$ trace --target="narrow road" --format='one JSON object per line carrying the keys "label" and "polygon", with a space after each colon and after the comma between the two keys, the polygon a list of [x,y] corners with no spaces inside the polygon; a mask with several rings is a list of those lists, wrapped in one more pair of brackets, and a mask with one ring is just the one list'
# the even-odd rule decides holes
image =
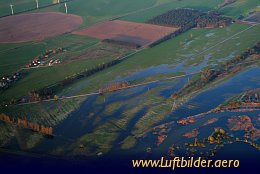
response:
{"label": "narrow road", "polygon": [[[194,74],[198,74],[201,72],[197,72],[193,73],[179,76],[175,76],[167,78],[155,80],[143,83],[139,83],[139,84],[132,85],[128,87],[120,89],[120,90],[130,88],[141,86],[153,83],[156,83],[162,81],[169,80],[177,78],[179,78]],[[225,42],[246,31],[250,30],[252,28],[256,26],[249,26],[249,27],[221,41],[212,46],[211,46],[203,51],[195,55],[196,56],[200,55],[208,51]],[[81,97],[96,95],[98,95],[101,93],[86,93],[88,94],[77,95],[65,97],[61,98],[63,99],[69,99]],[[142,48],[138,50],[123,57],[119,58],[119,60],[123,60],[147,48]],[[55,99],[49,99],[47,100],[38,101],[34,102],[25,103],[17,104],[20,105],[25,105],[38,103],[42,102],[55,101]]]}
{"label": "narrow road", "polygon": [[[201,72],[196,72],[192,73],[184,75],[170,77],[162,79],[153,80],[148,82],[141,83],[129,86],[129,87],[118,89],[121,90],[129,88],[132,88],[140,86],[143,86],[148,84],[155,83],[162,81],[169,80],[173,79],[180,78],[190,75],[198,74]],[[197,56],[202,54],[206,52],[227,41],[244,32],[251,29],[252,28],[256,26],[251,26],[223,40],[212,46],[211,46],[205,50],[195,55]],[[97,95],[101,94],[97,92],[93,92],[95,93],[89,93],[80,95],[76,95],[72,96],[64,97],[61,99],[58,100],[69,99],[70,99],[82,97]],[[19,105],[23,105],[34,104],[42,102],[55,101],[55,99],[49,99],[47,100],[38,101],[34,102],[25,103],[17,104]],[[138,50],[123,57],[119,58],[119,60],[123,60],[147,48],[143,48],[139,50]],[[250,62],[255,62],[253,61],[247,61]],[[248,62],[243,62],[243,64],[246,63]]]}
{"label": "narrow road", "polygon": [[240,31],[237,33],[223,40],[212,46],[211,46],[208,48],[197,54],[196,56],[200,55],[210,50],[223,43],[229,40],[242,33],[256,26],[249,26],[249,27],[241,31]]}
{"label": "narrow road", "polygon": [[[159,83],[157,82],[165,81],[169,80],[176,79],[192,75],[198,74],[201,72],[196,72],[187,74],[184,75],[174,76],[166,78],[154,80],[142,83],[135,84],[127,87],[121,88],[117,90],[116,91],[118,91],[127,89],[132,88],[133,88],[146,85],[154,83]],[[26,105],[39,103],[44,102],[56,101],[61,100],[77,98],[91,96],[98,95],[102,94],[99,92],[92,92],[94,93],[89,93],[78,95],[64,97],[57,99],[59,100],[54,99],[50,99],[38,101],[25,103],[17,104],[18,105]],[[112,91],[108,93],[115,92],[115,91],[114,91]]]}

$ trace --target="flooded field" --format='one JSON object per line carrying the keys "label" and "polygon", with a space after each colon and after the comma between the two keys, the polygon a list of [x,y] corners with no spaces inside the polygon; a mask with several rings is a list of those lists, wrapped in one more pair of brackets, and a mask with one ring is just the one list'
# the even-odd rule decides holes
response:
{"label": "flooded field", "polygon": [[[204,138],[217,127],[221,127],[229,132],[227,125],[227,119],[236,115],[248,115],[254,122],[252,124],[260,126],[256,116],[260,114],[259,111],[244,113],[212,113],[201,117],[194,123],[184,126],[178,125],[177,121],[184,118],[206,112],[215,108],[229,98],[245,91],[260,87],[260,80],[258,76],[260,69],[259,67],[252,67],[226,80],[218,85],[213,86],[207,90],[200,93],[186,102],[180,107],[173,111],[171,110],[172,104],[169,99],[172,93],[180,89],[192,76],[189,76],[177,79],[148,84],[143,86],[110,93],[102,96],[93,96],[89,97],[82,103],[80,107],[70,114],[67,119],[54,127],[55,133],[55,138],[40,138],[35,145],[30,151],[37,152],[43,152],[48,154],[76,156],[84,156],[87,154],[94,156],[99,153],[105,156],[117,155],[128,156],[132,154],[138,153],[141,158],[147,156],[147,148],[151,148],[153,157],[159,157],[163,154],[167,154],[168,149],[173,145],[184,146],[185,143],[193,142],[195,138],[184,138],[184,135],[196,129],[197,133],[194,137],[199,138]],[[164,73],[184,71],[190,72],[200,68],[203,64],[197,67],[183,68],[181,64],[172,68],[152,68],[147,69],[145,73],[137,73],[123,79],[131,80],[136,80],[148,77],[157,73]],[[168,123],[172,123],[165,128],[165,137],[160,144],[156,145],[158,134],[153,134],[154,127]],[[6,144],[8,148],[18,148],[22,147],[13,140]],[[214,128],[211,123],[207,126],[202,126],[206,122],[213,119]],[[23,130],[18,131],[25,137],[28,133]],[[145,122],[147,116],[156,120]],[[98,139],[101,136],[107,136],[106,141]],[[255,141],[259,142],[258,137]],[[241,138],[240,134],[236,135]],[[160,118],[157,117],[161,114]]]}

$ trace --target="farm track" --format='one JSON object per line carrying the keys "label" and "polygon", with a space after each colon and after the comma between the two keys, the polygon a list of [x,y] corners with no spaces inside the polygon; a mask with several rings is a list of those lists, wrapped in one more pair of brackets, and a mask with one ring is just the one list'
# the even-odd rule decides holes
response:
{"label": "farm track", "polygon": [[[154,83],[156,83],[169,80],[176,79],[200,73],[201,72],[194,72],[196,73],[191,73],[183,75],[169,77],[167,78],[154,80],[142,83],[140,83],[128,86],[128,87],[121,88],[115,91],[113,91],[109,92],[109,93],[118,91],[127,89],[132,88],[133,88],[146,85]],[[100,95],[102,93],[98,92],[92,92],[94,93],[90,93],[79,95],[70,96],[66,97],[63,97],[59,99],[58,100],[73,99],[76,98],[92,96],[96,95]],[[58,101],[54,99],[47,99],[49,100],[44,100],[32,102],[17,104],[18,105],[22,105],[35,104],[43,102],[56,101]]]}
{"label": "farm track", "polygon": [[[26,68],[24,67],[17,71],[26,70],[34,69],[43,68],[47,68],[52,67],[57,65],[42,65],[44,66],[38,65],[40,66]],[[66,62],[62,64],[65,64],[70,63],[76,61],[81,60],[83,59],[77,59],[73,60],[69,61],[70,60],[64,61]],[[86,48],[87,51],[89,49],[100,44],[100,42],[96,43]],[[84,52],[83,54],[79,54],[81,55],[74,57],[76,58],[82,56],[86,55],[85,54]]]}
{"label": "farm track", "polygon": [[253,24],[253,26],[249,26],[249,27],[241,31],[240,31],[237,33],[231,36],[216,44],[210,47],[195,55],[196,56],[198,56],[210,50],[223,43],[229,40],[242,33],[256,26],[254,26]]}
{"label": "farm track", "polygon": [[[197,56],[201,55],[206,52],[227,41],[244,32],[249,30],[254,27],[256,26],[254,25],[251,26],[235,34],[220,42],[206,49],[201,52],[198,53],[193,56]],[[141,51],[146,48],[142,48],[135,52],[120,58],[118,59],[121,60],[122,60],[131,56]],[[22,68],[19,70],[23,70],[34,69],[41,68],[48,68],[53,66],[36,66],[38,67]],[[88,49],[97,45],[101,43],[97,43],[93,45],[92,45],[87,48]],[[13,49],[4,50],[3,52],[16,49],[17,48],[11,48]],[[9,66],[7,65],[0,65],[0,67]],[[36,44],[35,42],[34,44]],[[1,50],[0,52],[1,54]],[[76,59],[75,61],[77,61]]]}
{"label": "farm track", "polygon": [[[143,86],[154,83],[163,82],[161,81],[166,81],[174,79],[182,78],[188,76],[198,74],[200,74],[200,70],[199,72],[188,73],[188,74],[176,76],[169,77],[161,79],[154,80],[146,82],[130,85],[131,86],[121,88],[117,90],[108,92],[106,93],[110,93],[127,89]],[[69,96],[60,98],[58,100],[61,100],[71,99],[85,97],[97,95],[99,95],[102,93],[98,92],[92,92],[94,93],[89,93],[78,95]],[[18,106],[23,105],[35,104],[43,102],[58,101],[56,100],[58,99],[47,99],[49,100],[44,100],[32,102],[17,104]],[[256,62],[259,60],[252,60],[254,61],[249,61],[241,63],[238,64],[242,64]]]}
{"label": "farm track", "polygon": [[[201,72],[193,72],[195,73],[185,74],[187,75],[175,76],[171,77],[162,79],[154,80],[148,82],[142,83],[137,84],[129,86],[125,88],[119,89],[121,90],[129,88],[132,88],[142,86],[153,83],[156,83],[162,81],[169,80],[177,78],[185,77],[186,76],[195,74],[199,74]],[[225,42],[242,33],[246,31],[251,29],[252,28],[256,26],[251,26],[231,36],[226,39],[225,39],[214,45],[195,55],[193,56],[198,56],[208,51]],[[76,95],[72,96],[64,97],[61,99],[59,100],[66,99],[71,99],[90,96],[97,95],[98,95],[101,93],[95,92],[91,93],[89,93],[80,95]],[[26,103],[16,104],[19,105],[25,105],[34,104],[42,102],[57,101],[54,99],[47,99],[49,100],[45,100],[39,101]],[[130,57],[135,54],[142,51],[143,50],[147,48],[143,48],[139,50],[138,50],[135,52],[120,58],[117,60],[123,60]],[[249,62],[253,62],[255,61],[251,61]]]}

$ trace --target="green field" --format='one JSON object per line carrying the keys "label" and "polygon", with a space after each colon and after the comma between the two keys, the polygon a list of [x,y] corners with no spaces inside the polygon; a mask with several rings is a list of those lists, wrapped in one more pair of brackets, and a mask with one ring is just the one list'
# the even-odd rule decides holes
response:
{"label": "green field", "polygon": [[[232,53],[234,55],[238,54],[249,47],[254,44],[260,39],[258,35],[260,31],[260,27],[254,27],[218,45],[214,49],[204,50],[249,27],[248,25],[243,25],[235,24],[224,29],[210,29],[190,30],[190,31],[150,49],[146,49],[115,66],[88,78],[92,83],[82,90],[81,93],[92,92],[98,89],[119,75],[124,76],[154,66],[165,64],[172,66],[182,62],[187,66],[203,63],[205,56],[210,55],[210,58],[207,64],[216,63],[227,57]],[[114,54],[113,51],[117,47],[105,45],[94,45],[94,47],[88,48],[88,45],[96,44],[97,40],[73,35],[69,35],[61,42],[60,46],[70,47],[72,42],[75,43],[81,43],[82,48],[80,47],[74,50],[69,51],[61,57],[65,60],[76,56],[88,51],[91,52],[102,47],[108,49],[101,57],[94,59],[86,59],[75,61],[71,63],[64,64],[52,67],[24,70],[22,72],[26,73],[25,78],[19,81],[12,87],[1,94],[1,100],[15,98],[25,95],[30,91],[42,88],[62,80],[67,77],[77,74],[87,69],[94,68],[96,65],[110,61],[118,57],[118,55],[126,54],[128,51],[124,49]],[[32,51],[36,50],[34,54],[37,55],[37,48],[42,51],[46,49],[43,43],[37,43],[33,49],[30,45],[16,49],[22,51],[13,53],[10,49],[11,53],[19,54],[21,58],[19,66],[16,64],[12,64],[12,60],[6,59],[4,52],[1,60],[6,68],[8,62],[10,68],[5,70],[9,71],[13,68],[13,72],[16,68],[21,67],[29,60],[33,59]],[[46,41],[51,49],[50,44],[54,47],[60,45],[54,40],[51,39]],[[75,86],[80,85],[81,82],[75,84]],[[10,58],[14,55],[7,54]],[[209,37],[208,34],[214,34]],[[193,37],[190,38],[191,33]],[[29,51],[24,50],[29,49]],[[197,54],[202,52],[202,54]]]}
{"label": "green field", "polygon": [[[0,16],[10,15],[11,13],[10,4],[14,5],[13,8],[14,9],[14,13],[20,12],[33,9],[36,8],[36,1],[34,0],[1,0],[0,3]],[[39,0],[39,7],[43,7],[44,6],[53,4],[53,0]]]}
{"label": "green field", "polygon": [[[24,75],[24,78],[19,81],[13,86],[8,89],[1,94],[1,100],[9,99],[12,98],[16,98],[25,95],[30,91],[40,89],[56,83],[57,82],[63,80],[68,77],[70,77],[87,70],[92,69],[101,64],[109,62],[125,55],[131,51],[129,49],[121,48],[120,47],[103,44],[95,44],[97,40],[92,40],[84,39],[87,43],[83,42],[68,42],[71,43],[78,43],[81,47],[77,47],[76,50],[71,50],[68,48],[69,51],[65,52],[64,54],[60,55],[60,59],[65,61],[62,64],[50,67],[44,67],[33,69],[25,69],[21,71]],[[79,60],[74,61],[70,62],[72,57],[73,58],[83,55]],[[24,54],[25,59],[28,58]],[[24,63],[21,59],[20,63]],[[87,47],[88,43],[89,45],[91,46]],[[33,49],[32,47],[27,49]],[[13,65],[12,68],[16,68]],[[24,47],[23,49],[22,53],[24,51]],[[25,52],[25,53],[31,53],[29,52]]]}
{"label": "green field", "polygon": [[237,0],[236,2],[225,7],[221,9],[221,13],[222,11],[225,15],[238,17],[242,15],[245,16],[247,16],[249,12],[253,11],[255,9],[260,5],[260,1],[258,0]]}
{"label": "green field", "polygon": [[141,23],[145,22],[150,19],[152,19],[152,18],[168,11],[177,8],[192,8],[204,11],[206,11],[214,9],[220,4],[224,1],[222,0],[182,0],[180,1],[171,1],[159,4],[150,9],[145,10],[137,13],[131,14],[127,16],[121,18],[119,19],[126,20],[136,22],[141,22]]}
{"label": "green field", "polygon": [[[208,61],[208,65],[220,62],[224,59],[229,57],[232,52],[235,55],[242,53],[246,49],[250,47],[256,43],[260,38],[258,34],[260,31],[260,27],[258,26],[252,28],[224,42],[222,41],[229,37],[249,27],[249,25],[234,24],[224,29],[209,29],[191,30],[175,38],[165,42],[155,47],[148,49],[142,51],[121,63],[110,68],[102,72],[95,74],[87,80],[92,83],[80,92],[83,93],[94,91],[110,81],[115,79],[119,73],[121,77],[123,77],[138,71],[143,70],[150,67],[166,64],[173,67],[179,63],[184,63],[185,66],[188,66],[202,63],[206,55],[211,55]],[[211,47],[215,45],[214,49],[206,50],[206,49]],[[206,36],[211,33],[214,33],[214,35],[210,37]],[[180,43],[190,43],[188,46],[183,45]],[[79,82],[74,85],[76,86],[80,85],[81,82]],[[192,40],[190,37],[191,33],[193,35]]]}
{"label": "green field", "polygon": [[[78,36],[76,35],[66,34],[53,38],[47,39],[43,41],[30,43],[5,44],[0,44],[0,66],[3,67],[0,72],[0,76],[7,75],[8,75],[15,72],[21,68],[22,68],[34,58],[42,53],[47,49],[54,49],[60,47],[67,48],[71,53],[75,53],[80,51],[78,50],[83,50],[90,46],[91,46],[99,42],[99,40],[91,38]],[[70,49],[70,47],[74,47],[77,46],[77,49]]]}
{"label": "green field", "polygon": [[[111,67],[79,80],[71,85],[65,87],[56,94],[60,96],[68,96],[95,92],[101,88],[131,75],[154,68],[157,70],[155,74],[146,76],[139,79],[134,79],[134,84],[182,74],[189,68],[191,72],[198,72],[205,67],[218,65],[240,54],[260,41],[260,26],[253,26],[235,23],[225,28],[201,29],[193,29],[151,48],[146,48]],[[149,90],[144,87],[144,91],[137,95],[130,96],[141,91],[142,87],[128,89],[124,91],[118,91],[114,93],[106,93],[94,99],[90,97],[85,106],[90,103],[91,108],[85,108],[68,122],[78,121],[73,125],[84,128],[81,133],[71,141],[66,141],[67,135],[59,135],[54,139],[64,138],[59,147],[56,143],[48,153],[55,154],[64,154],[94,156],[99,152],[108,153],[116,144],[122,149],[130,149],[136,145],[138,136],[142,135],[166,119],[172,111],[173,99],[161,95],[161,91],[178,85],[182,79],[167,81]],[[49,67],[21,70],[24,77],[8,89],[0,92],[0,101],[15,99],[28,94],[30,91],[40,89],[85,71],[96,67],[101,64],[111,61],[135,51],[127,48],[102,43],[97,39],[75,35],[69,33],[37,42],[10,44],[0,44],[0,76],[9,75],[21,69],[35,57],[43,53],[46,49],[65,48],[67,51],[55,56],[63,61],[60,65]],[[144,22],[156,16],[174,8],[187,7],[206,11],[215,9],[225,0],[134,0],[130,1],[122,0],[75,0],[68,3],[69,12],[83,17],[84,21],[83,27],[105,20],[118,17],[122,20],[138,22]],[[1,108],[1,113],[5,113],[15,118],[25,118],[34,122],[54,127],[62,125],[74,110],[75,112],[88,97],[79,97],[79,98],[59,100],[34,104],[9,106]],[[7,141],[20,141],[20,137],[24,137],[24,150],[32,149],[36,151],[38,145],[44,138],[41,134],[29,133],[22,129],[17,129],[15,136],[12,131],[14,126],[0,123],[0,131],[4,133],[0,135],[1,146]],[[237,2],[220,9],[224,14],[235,17],[246,14],[258,5],[259,0],[238,0]],[[36,1],[28,0],[12,1],[18,11],[34,8]],[[64,4],[32,11],[39,12],[55,11],[64,12]],[[3,0],[0,4],[0,16],[10,12],[9,1]],[[196,93],[189,94],[180,99],[180,103],[201,92],[222,82],[218,81],[205,87]],[[165,66],[172,70],[182,63],[183,68],[174,72],[162,73]],[[116,142],[117,138],[126,132],[128,133],[120,142]],[[148,109],[135,120],[135,116],[144,109]],[[122,106],[126,106],[120,114],[116,113]],[[135,121],[132,127],[128,127],[131,121]],[[46,0],[46,4],[51,3],[51,0]],[[80,55],[81,59],[74,59]],[[83,149],[78,148],[83,144]],[[115,100],[110,98],[115,96]]]}
{"label": "green field", "polygon": [[[87,1],[81,0],[75,0],[68,3],[69,13],[75,14],[83,17],[85,23],[81,26],[88,26],[95,23],[109,19],[118,17],[123,20],[126,20],[138,22],[144,22],[151,18],[175,8],[181,7],[194,8],[206,11],[212,9],[216,8],[217,6],[223,2],[223,0],[180,0],[182,1],[176,0],[133,0],[131,1],[113,0],[108,1],[104,0],[91,0]],[[63,5],[59,5],[35,11],[36,12],[41,11],[39,12],[52,11],[57,11],[64,12],[65,10]],[[203,6],[200,5],[203,4]]]}
{"label": "green field", "polygon": [[[249,26],[236,24],[225,29],[210,29],[192,30],[184,34],[151,49],[146,49],[122,63],[105,72],[112,71],[108,78],[105,73],[101,73],[100,79],[107,79],[104,82],[97,85],[89,85],[83,92],[94,90],[111,80],[119,73],[124,76],[130,73],[153,66],[164,64],[174,65],[184,59],[186,65],[203,62],[205,55],[212,54],[210,61],[215,61],[218,59],[227,57],[231,53],[235,54],[258,41],[257,32],[259,32],[258,27],[253,28],[243,34],[235,40],[233,39],[218,46],[221,51],[215,49],[204,53],[191,59],[189,56],[194,55],[236,33],[244,29]],[[139,22],[143,22],[157,15],[174,8],[183,7],[189,7],[204,10],[208,10],[216,8],[223,0],[211,0],[211,4],[206,1],[191,0],[171,1],[170,0],[136,1],[132,2],[115,0],[108,1],[104,0],[91,0],[86,2],[81,0],[76,0],[68,3],[70,13],[76,14],[82,16],[85,20],[83,26],[92,24],[103,20],[120,16],[125,16],[120,19]],[[97,52],[102,46],[107,47],[107,46],[98,44],[99,40],[95,39],[68,34],[60,35],[40,42],[13,44],[0,44],[0,66],[1,68],[0,75],[7,75],[17,71],[35,57],[41,54],[47,49],[54,49],[58,47],[63,47],[68,48],[68,52],[57,56],[65,61],[88,52]],[[88,69],[93,68],[99,64],[107,62],[127,53],[128,51],[124,49],[119,50],[118,54],[113,53],[112,49],[118,49],[117,47],[113,48],[110,47],[104,55],[97,54],[95,59],[86,59],[48,68],[42,68],[30,70],[22,70],[26,74],[25,78],[16,83],[17,84],[1,94],[1,100],[15,98],[28,94],[29,91],[42,88]],[[42,9],[35,11],[64,11],[63,5],[58,5]],[[213,37],[207,37],[206,33],[214,33]],[[239,45],[232,44],[239,42]]]}
{"label": "green field", "polygon": [[[81,16],[84,20],[82,27],[84,26],[88,26],[95,23],[113,18],[119,17],[127,14],[131,12],[141,10],[152,6],[161,1],[159,0],[141,0],[143,1],[137,0],[128,1],[116,0],[87,0],[89,1],[83,0],[75,0],[67,3],[68,8],[68,12],[74,14]],[[48,12],[50,11],[65,12],[65,8],[63,4],[59,5],[58,5],[38,10],[33,11],[35,12]]]}
{"label": "green field", "polygon": [[1,46],[2,50],[0,53],[0,63],[1,69],[0,74],[1,76],[8,75],[9,75],[15,72],[21,68],[25,66],[25,64],[29,62],[41,52],[42,52],[45,50],[44,45],[37,43],[33,44],[20,44],[12,45],[14,44],[2,45],[1,43],[0,48]]}
{"label": "green field", "polygon": [[[90,25],[107,19],[119,17],[124,20],[139,22],[144,22],[171,9],[184,7],[187,8],[193,8],[201,10],[206,11],[213,9],[217,9],[218,5],[224,2],[224,0],[157,0],[141,0],[143,1],[135,0],[130,1],[114,0],[87,0],[89,1],[81,0],[74,0],[67,3],[68,5],[69,13],[75,14],[83,17],[84,21],[83,26]],[[238,0],[238,1],[221,9],[221,11],[226,15],[237,17],[241,15],[245,15],[249,12],[256,8],[259,4],[259,0],[252,0],[248,1],[242,0]],[[14,6],[14,11],[19,12],[28,10],[36,8],[36,4],[34,0],[4,0],[0,2],[0,16],[7,15],[11,13],[10,6],[9,6],[11,2]],[[35,12],[50,11],[54,11],[65,12],[65,8],[63,4],[59,4],[53,6],[33,11]],[[53,4],[53,0],[39,0],[39,5],[42,6]]]}

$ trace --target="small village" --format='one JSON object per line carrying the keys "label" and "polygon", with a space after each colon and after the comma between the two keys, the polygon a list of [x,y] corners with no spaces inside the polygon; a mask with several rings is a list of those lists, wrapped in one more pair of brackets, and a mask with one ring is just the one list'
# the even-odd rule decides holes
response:
{"label": "small village", "polygon": [[42,54],[36,57],[29,63],[25,65],[25,68],[31,68],[41,66],[53,66],[55,64],[60,64],[61,62],[61,60],[59,59],[55,59],[55,55],[60,54],[58,53],[66,52],[67,50],[63,48],[57,48],[53,50],[47,50]]}
{"label": "small village", "polygon": [[252,47],[246,50],[246,51],[239,55],[225,62],[224,65],[220,65],[212,67],[208,67],[203,69],[200,71],[200,75],[190,79],[188,83],[182,88],[177,92],[174,92],[171,96],[172,100],[176,100],[181,97],[192,92],[193,91],[199,90],[204,87],[211,82],[223,79],[229,76],[230,75],[235,74],[244,68],[254,64],[254,61],[259,60],[260,56],[259,57],[260,49],[260,42],[258,42]]}
{"label": "small village", "polygon": [[[61,64],[61,60],[59,58],[55,58],[55,55],[57,55],[63,52],[66,52],[67,50],[63,48],[60,47],[53,50],[50,49],[45,51],[44,53],[36,57],[29,63],[25,65],[25,69],[41,67],[47,66],[51,66],[59,64]],[[23,77],[22,68],[21,70],[17,70],[17,72],[11,75],[3,76],[1,77],[0,82],[0,90],[5,90],[12,86],[12,85]]]}

